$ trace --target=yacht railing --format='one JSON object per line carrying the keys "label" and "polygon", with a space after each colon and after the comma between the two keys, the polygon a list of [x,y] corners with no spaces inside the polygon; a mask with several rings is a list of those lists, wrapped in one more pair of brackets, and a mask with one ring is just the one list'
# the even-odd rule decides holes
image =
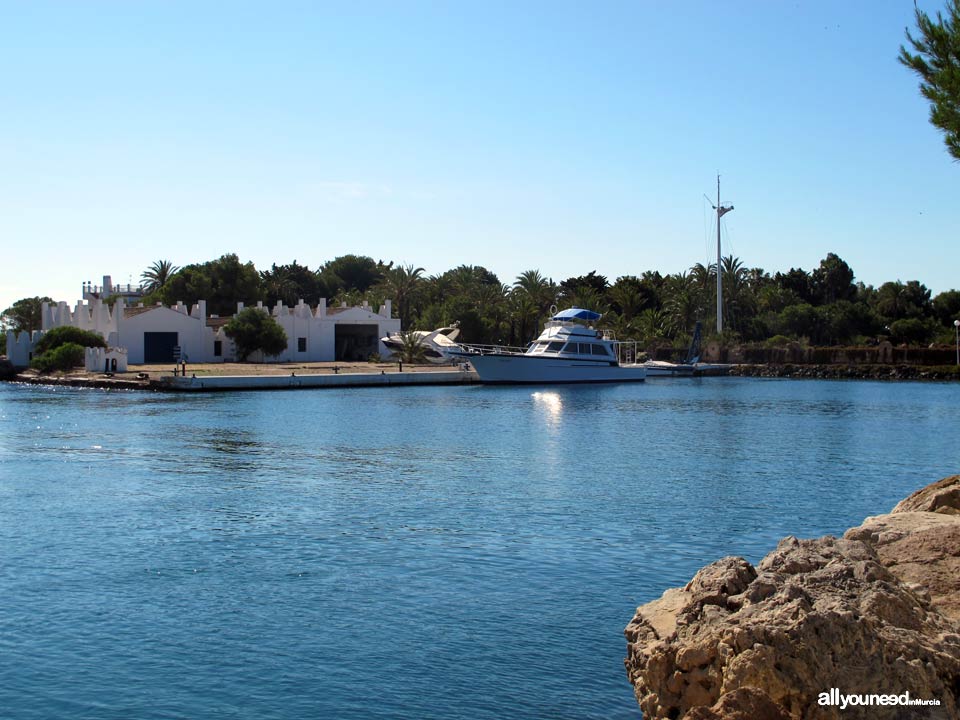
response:
{"label": "yacht railing", "polygon": [[617,357],[618,364],[625,365],[637,363],[637,359],[641,351],[639,347],[640,341],[614,341],[613,343]]}
{"label": "yacht railing", "polygon": [[458,350],[450,350],[451,354],[462,355],[476,355],[499,354],[525,354],[528,347],[522,347],[502,345],[468,344],[458,344]]}

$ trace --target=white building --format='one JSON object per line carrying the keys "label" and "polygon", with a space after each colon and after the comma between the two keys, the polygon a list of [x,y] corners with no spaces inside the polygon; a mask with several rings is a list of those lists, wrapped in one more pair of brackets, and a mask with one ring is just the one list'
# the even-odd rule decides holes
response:
{"label": "white building", "polygon": [[127,304],[135,303],[146,294],[142,285],[134,285],[129,283],[125,285],[113,284],[111,275],[105,275],[102,279],[102,286],[96,286],[90,281],[86,281],[82,284],[83,300],[92,301],[97,299],[106,300],[110,298],[123,298]]}
{"label": "white building", "polygon": [[[42,313],[42,332],[61,326],[72,326],[100,333],[111,348],[125,348],[128,364],[174,363],[177,351],[190,363],[231,361],[237,359],[233,343],[224,335],[223,326],[231,319],[207,314],[205,301],[200,301],[189,310],[182,302],[173,307],[136,305],[128,307],[121,295],[112,308],[99,298],[77,303],[73,310],[64,302],[52,305],[44,303]],[[287,307],[281,302],[271,309],[258,306],[269,312],[285,331],[288,339],[287,349],[270,361],[363,361],[376,352],[385,355],[390,353],[380,342],[380,338],[400,330],[400,321],[391,317],[392,309],[389,299],[376,313],[367,303],[360,307],[328,308],[322,298],[317,308],[312,308],[301,301],[295,307]],[[8,356],[15,365],[28,365],[38,333],[29,338],[25,332],[16,338],[11,330],[8,334]],[[238,313],[244,305],[238,302]]]}

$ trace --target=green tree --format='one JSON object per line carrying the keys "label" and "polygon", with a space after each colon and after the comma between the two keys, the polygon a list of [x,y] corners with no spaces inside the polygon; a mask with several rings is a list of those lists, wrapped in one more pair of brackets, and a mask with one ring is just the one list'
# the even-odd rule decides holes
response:
{"label": "green tree", "polygon": [[76,343],[68,342],[40,355],[35,356],[30,366],[44,373],[55,371],[63,371],[84,366],[85,362],[85,346]]}
{"label": "green tree", "polygon": [[931,292],[920,281],[913,280],[906,283],[898,281],[885,283],[878,288],[875,301],[875,309],[888,323],[901,319],[923,317],[932,313]]}
{"label": "green tree", "polygon": [[153,263],[142,273],[141,278],[144,290],[147,294],[156,292],[160,290],[165,286],[172,276],[178,272],[179,268],[171,262],[167,260],[158,260]]}
{"label": "green tree", "polygon": [[805,337],[809,339],[815,338],[819,331],[820,319],[814,307],[807,303],[799,303],[785,308],[779,315],[778,322],[775,328],[779,333],[799,339]]}
{"label": "green tree", "polygon": [[665,313],[661,311],[652,309],[646,309],[637,317],[633,324],[639,337],[646,342],[660,338],[665,338],[667,334],[666,328],[667,322],[667,318]]}
{"label": "green tree", "polygon": [[85,347],[97,347],[106,348],[107,344],[103,337],[98,333],[71,326],[60,326],[45,332],[35,345],[34,352],[37,356],[53,350],[65,344],[75,344]]}
{"label": "green tree", "polygon": [[515,280],[512,292],[518,292],[526,296],[529,300],[538,310],[538,314],[543,315],[547,313],[551,305],[555,302],[556,294],[556,287],[552,280],[541,275],[538,270],[529,270],[520,274]]}
{"label": "green tree", "polygon": [[752,274],[743,264],[740,259],[731,255],[721,258],[721,268],[723,287],[723,294],[724,316],[726,320],[725,327],[744,335],[755,312],[756,302],[749,281]]}
{"label": "green tree", "polygon": [[349,254],[339,256],[323,265],[319,272],[319,278],[326,292],[326,297],[333,297],[341,290],[365,292],[382,279],[384,271],[392,267],[392,263],[386,266],[381,262],[375,262],[371,257]]}
{"label": "green tree", "polygon": [[915,6],[915,18],[919,35],[915,37],[908,29],[905,35],[915,54],[901,46],[899,57],[901,63],[915,72],[921,78],[920,89],[922,94],[930,103],[930,122],[945,133],[945,143],[950,154],[960,161],[960,0],[947,0],[946,6],[947,16],[938,11],[934,22],[927,13]]}
{"label": "green tree", "polygon": [[3,311],[0,321],[5,326],[17,333],[24,332],[31,332],[42,329],[42,302],[52,303],[51,297],[40,297],[24,298],[15,302],[12,306]]}
{"label": "green tree", "polygon": [[420,289],[423,282],[422,275],[425,269],[410,265],[391,267],[383,272],[383,280],[377,285],[384,295],[391,298],[396,306],[397,315],[401,322],[401,327],[409,328],[413,314],[414,306],[418,298]]}
{"label": "green tree", "polygon": [[692,332],[695,323],[703,314],[704,309],[698,297],[698,293],[692,277],[686,273],[680,273],[667,277],[664,286],[666,290],[663,311],[666,316],[666,328],[669,336],[673,337],[686,335]]}
{"label": "green tree", "polygon": [[559,284],[560,305],[566,307],[577,306],[595,310],[600,313],[600,310],[585,303],[595,302],[597,298],[603,297],[609,287],[608,279],[604,276],[598,275],[596,271],[590,271],[587,275],[567,278]]}
{"label": "green tree", "polygon": [[270,270],[260,272],[261,286],[264,300],[269,305],[273,305],[278,301],[282,301],[289,306],[293,306],[301,299],[308,305],[315,306],[321,297],[333,298],[333,294],[325,295],[326,288],[322,286],[318,274],[294,260],[291,264],[281,265],[273,264]]}
{"label": "green tree", "polygon": [[857,295],[857,288],[854,282],[854,273],[847,263],[833,253],[828,253],[825,259],[821,261],[819,268],[812,273],[811,281],[813,293],[821,304],[842,301],[853,301]]}
{"label": "green tree", "polygon": [[510,333],[509,344],[514,345],[524,346],[536,337],[538,330],[538,321],[540,317],[540,310],[532,297],[525,291],[515,287],[510,294]]}
{"label": "green tree", "polygon": [[266,311],[259,308],[246,308],[230,320],[224,327],[224,333],[234,342],[240,362],[245,361],[250,354],[257,351],[262,351],[265,356],[277,356],[287,348],[287,337],[283,328]]}
{"label": "green tree", "polygon": [[236,254],[226,254],[217,259],[200,264],[188,265],[170,278],[158,294],[161,300],[170,306],[181,300],[189,305],[206,299],[208,312],[221,315],[229,315],[235,312],[238,302],[253,303],[261,299],[261,281],[259,273],[251,262],[241,263]]}
{"label": "green tree", "polygon": [[786,273],[777,273],[774,277],[774,281],[782,290],[792,292],[802,303],[813,304],[815,300],[810,274],[800,268],[792,268]]}
{"label": "green tree", "polygon": [[894,321],[890,326],[890,334],[893,342],[911,344],[915,345],[928,343],[936,331],[936,324],[927,319],[912,317]]}
{"label": "green tree", "polygon": [[934,297],[932,303],[934,312],[938,320],[943,324],[949,327],[953,327],[953,322],[960,318],[960,291],[954,290],[950,290],[941,293]]}

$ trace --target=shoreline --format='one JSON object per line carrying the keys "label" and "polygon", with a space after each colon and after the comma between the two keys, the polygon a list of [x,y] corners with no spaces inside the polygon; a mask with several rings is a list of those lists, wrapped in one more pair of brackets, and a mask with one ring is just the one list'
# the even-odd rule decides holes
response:
{"label": "shoreline", "polygon": [[730,365],[729,376],[769,378],[878,380],[885,381],[953,381],[960,380],[960,366],[933,366],[898,364],[786,364],[740,364]]}
{"label": "shoreline", "polygon": [[[409,365],[401,371],[396,363],[356,363],[319,362],[315,363],[218,363],[187,365],[187,376],[174,375],[169,365],[133,365],[126,373],[97,373],[82,371],[44,375],[31,370],[22,370],[4,381],[20,384],[161,392],[173,392],[205,390],[268,389],[294,389],[299,388],[461,384],[472,384],[478,382],[474,372],[464,370],[455,365]],[[722,376],[764,378],[898,381],[945,382],[960,380],[960,366],[819,364],[731,364],[723,367],[723,373],[715,369],[694,373],[695,377]],[[226,378],[236,378],[230,383]]]}
{"label": "shoreline", "polygon": [[169,365],[132,365],[126,373],[96,373],[84,371],[43,375],[31,370],[22,371],[6,380],[11,383],[31,385],[159,392],[185,392],[254,389],[311,389],[315,388],[458,384],[471,384],[477,381],[474,373],[450,365],[409,365],[401,371],[397,363],[242,363],[188,364],[186,375],[174,375]]}

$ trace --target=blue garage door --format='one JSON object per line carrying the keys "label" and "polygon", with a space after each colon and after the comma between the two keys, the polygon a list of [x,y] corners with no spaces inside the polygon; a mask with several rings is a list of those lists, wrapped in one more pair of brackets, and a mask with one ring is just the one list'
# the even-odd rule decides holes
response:
{"label": "blue garage door", "polygon": [[144,332],[144,362],[148,364],[174,362],[174,349],[178,343],[178,333],[174,332]]}

